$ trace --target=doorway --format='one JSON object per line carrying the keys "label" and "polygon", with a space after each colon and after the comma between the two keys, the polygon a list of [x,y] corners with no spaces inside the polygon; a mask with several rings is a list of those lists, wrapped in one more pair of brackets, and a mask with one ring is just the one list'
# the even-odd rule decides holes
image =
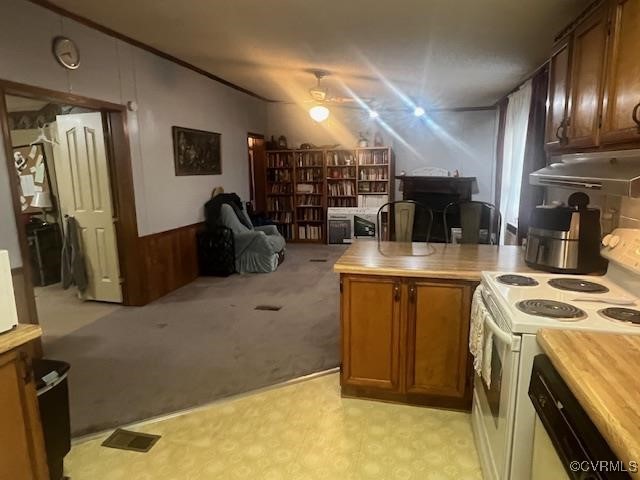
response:
{"label": "doorway", "polygon": [[111,177],[105,135],[106,118],[100,111],[44,100],[6,94],[5,99],[11,148],[8,152],[10,173],[17,176],[17,194],[13,201],[19,205],[20,214],[17,226],[26,239],[27,252],[22,252],[27,261],[24,266],[30,269],[36,309],[46,336],[62,336],[112,311],[123,299],[115,225]]}
{"label": "doorway", "polygon": [[250,202],[254,213],[264,213],[266,209],[266,178],[265,174],[266,170],[266,162],[265,143],[264,136],[259,134],[249,133],[247,137],[249,169],[249,180]]}
{"label": "doorway", "polygon": [[[56,224],[46,228],[49,238],[42,240],[42,244],[55,247],[65,238],[65,200],[56,176],[55,151],[66,147],[72,154],[84,149],[84,168],[78,157],[71,181],[84,187],[88,181],[92,186],[84,190],[85,196],[72,199],[101,203],[99,210],[111,211],[109,224],[102,227],[93,225],[80,229],[80,235],[92,234],[96,242],[93,246],[101,255],[89,254],[95,263],[88,268],[100,280],[93,285],[116,284],[115,296],[106,297],[100,289],[86,289],[81,298],[99,301],[82,303],[82,305],[100,305],[104,308],[115,305],[143,305],[149,302],[143,282],[144,273],[138,235],[130,151],[126,125],[126,106],[8,81],[0,79],[0,124],[3,142],[1,150],[6,153],[6,164],[17,232],[21,262],[12,271],[19,317],[22,323],[39,323],[33,283],[39,286],[46,282],[45,288],[56,283],[55,264],[46,262],[44,274],[32,264],[34,245],[30,247],[27,226],[37,229],[37,224]],[[71,120],[73,115],[82,123],[74,132],[71,126],[63,135],[76,141],[71,148],[69,142],[59,141],[58,117],[63,117],[60,126]],[[14,140],[16,146],[29,146],[14,158]],[[34,143],[29,134],[39,136],[56,142],[39,141]],[[107,158],[98,170],[98,156]],[[19,112],[37,112],[37,115],[20,115]],[[111,193],[110,201],[105,201],[104,193]],[[78,295],[71,290],[66,290],[72,294],[74,303]],[[31,132],[11,133],[17,130],[35,130]],[[16,171],[16,157],[22,170]],[[23,188],[34,195],[24,196]],[[108,248],[108,241],[113,241],[114,248]],[[55,181],[43,180],[51,175]],[[66,214],[76,217],[78,212]],[[116,231],[109,238],[109,231]],[[23,172],[27,178],[21,179]],[[49,253],[42,250],[41,255]]]}

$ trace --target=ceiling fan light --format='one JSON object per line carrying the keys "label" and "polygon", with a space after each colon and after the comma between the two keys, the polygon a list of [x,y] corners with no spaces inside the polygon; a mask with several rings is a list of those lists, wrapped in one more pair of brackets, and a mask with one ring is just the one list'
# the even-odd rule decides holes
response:
{"label": "ceiling fan light", "polygon": [[316,105],[309,110],[309,114],[311,118],[315,121],[319,123],[325,121],[329,117],[330,113],[329,109],[322,105]]}

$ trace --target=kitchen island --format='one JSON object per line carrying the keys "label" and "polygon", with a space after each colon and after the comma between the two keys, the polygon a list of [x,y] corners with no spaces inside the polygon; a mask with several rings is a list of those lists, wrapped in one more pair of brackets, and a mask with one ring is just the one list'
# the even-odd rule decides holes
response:
{"label": "kitchen island", "polygon": [[[556,329],[539,331],[537,335],[538,342],[556,369],[612,450],[627,468],[640,462],[640,414],[638,410],[638,399],[640,399],[640,377],[637,369],[640,362],[640,335],[630,335]],[[639,471],[634,471],[629,474],[636,479],[640,478]]]}
{"label": "kitchen island", "polygon": [[334,265],[334,271],[340,273],[341,311],[341,387],[343,395],[470,410],[472,395],[472,361],[468,347],[471,301],[473,292],[480,280],[482,271],[531,272],[524,262],[521,247],[511,246],[468,245],[404,243],[357,240]]}

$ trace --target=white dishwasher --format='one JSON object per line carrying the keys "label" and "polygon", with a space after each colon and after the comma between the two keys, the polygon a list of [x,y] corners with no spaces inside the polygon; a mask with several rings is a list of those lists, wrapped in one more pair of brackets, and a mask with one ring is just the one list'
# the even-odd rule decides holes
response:
{"label": "white dishwasher", "polygon": [[546,355],[541,354],[535,357],[528,393],[536,412],[532,467],[531,480],[626,480],[631,478],[628,469],[616,456]]}

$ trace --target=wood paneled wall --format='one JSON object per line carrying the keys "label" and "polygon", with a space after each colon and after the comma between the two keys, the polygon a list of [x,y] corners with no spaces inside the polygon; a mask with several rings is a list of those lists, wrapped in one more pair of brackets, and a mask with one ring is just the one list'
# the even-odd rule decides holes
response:
{"label": "wood paneled wall", "polygon": [[[11,269],[12,280],[18,318],[19,323],[28,324],[37,324],[38,322],[34,296],[27,291],[23,267]],[[42,357],[42,352],[41,339],[37,338],[21,346],[19,350],[23,351],[33,358],[38,358]]]}
{"label": "wood paneled wall", "polygon": [[38,323],[32,317],[33,313],[30,304],[30,295],[27,294],[23,268],[17,268],[11,269],[12,280],[18,316],[18,322],[27,324],[32,323]]}
{"label": "wood paneled wall", "polygon": [[139,237],[138,242],[141,255],[139,268],[144,272],[142,276],[143,290],[139,300],[144,300],[135,304],[146,304],[163,296],[170,292],[187,284],[196,279],[198,275],[198,268],[196,234],[198,230],[202,228],[202,223],[198,223],[155,234]]}

